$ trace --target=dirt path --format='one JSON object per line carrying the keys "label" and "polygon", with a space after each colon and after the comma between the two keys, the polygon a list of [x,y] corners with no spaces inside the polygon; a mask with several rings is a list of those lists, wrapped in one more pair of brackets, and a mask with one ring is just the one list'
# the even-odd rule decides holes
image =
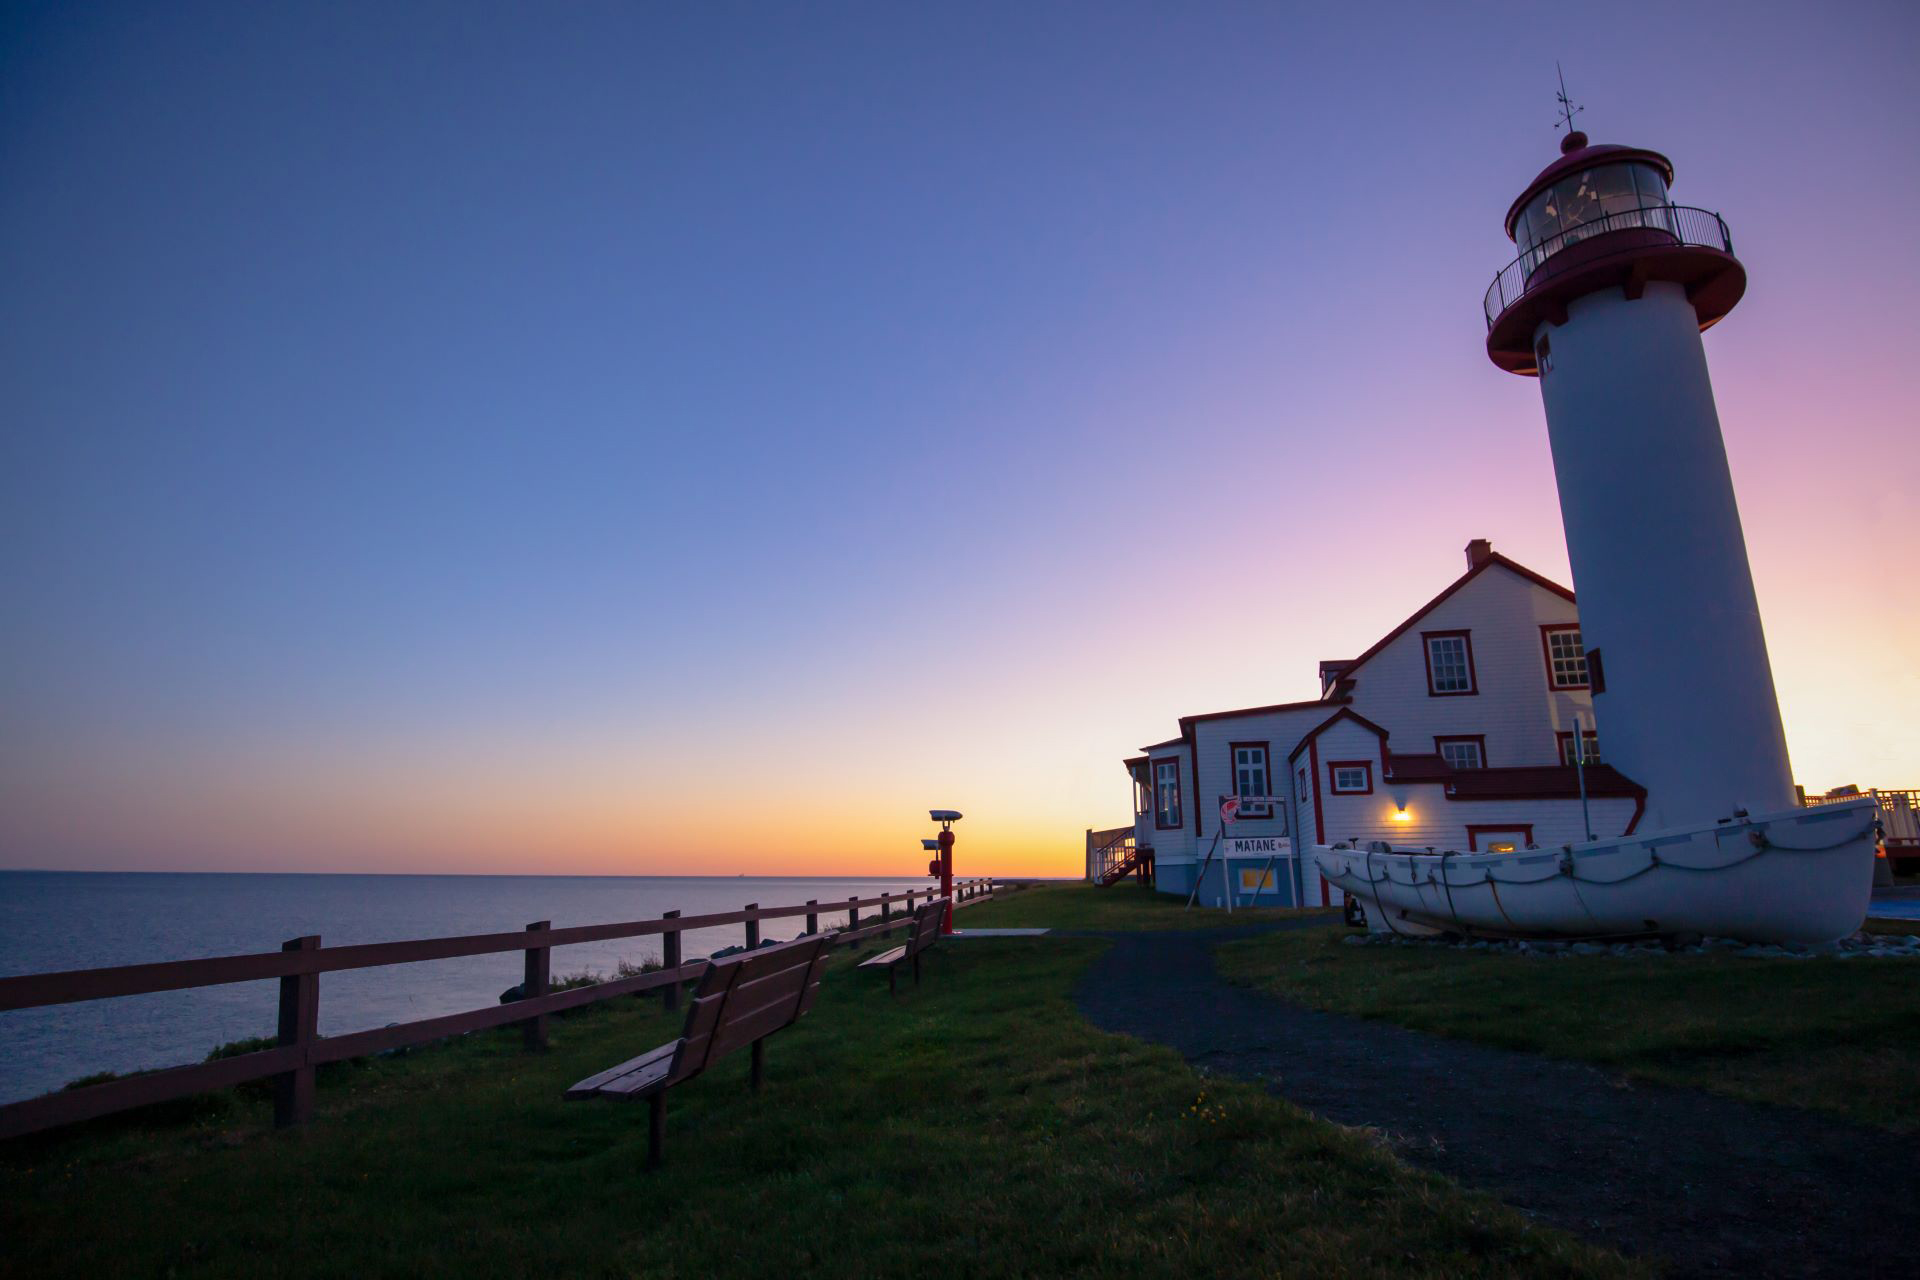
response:
{"label": "dirt path", "polygon": [[1103,933],[1113,944],[1082,980],[1075,999],[1096,1026],[1175,1047],[1197,1067],[1235,1076],[1264,1078],[1275,1091],[1326,1119],[1394,1134],[1408,1159],[1629,1255],[1666,1259],[1675,1274],[1690,1276],[1887,1276],[1920,1274],[1920,1180],[1912,1141],[1809,1114],[1679,1089],[1623,1082],[1592,1067],[1412,1032],[1388,1024],[1313,1011],[1219,978],[1212,963],[1212,945],[1259,929],[1199,934]]}

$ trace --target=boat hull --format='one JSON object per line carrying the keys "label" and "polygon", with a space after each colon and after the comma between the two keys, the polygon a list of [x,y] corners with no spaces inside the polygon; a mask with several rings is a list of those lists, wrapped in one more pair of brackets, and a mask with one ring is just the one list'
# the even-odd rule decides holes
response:
{"label": "boat hull", "polygon": [[1588,938],[1695,934],[1769,943],[1820,944],[1851,935],[1866,918],[1878,839],[1878,806],[1865,797],[1857,803],[1814,806],[1699,828],[1677,829],[1522,853],[1411,853],[1314,845],[1312,853],[1324,879],[1361,900],[1370,930],[1419,936],[1443,933],[1516,938]]}

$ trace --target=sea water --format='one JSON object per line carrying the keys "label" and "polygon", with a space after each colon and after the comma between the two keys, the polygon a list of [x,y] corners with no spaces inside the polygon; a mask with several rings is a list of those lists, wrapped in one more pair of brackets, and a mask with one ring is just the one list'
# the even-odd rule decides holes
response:
{"label": "sea water", "polygon": [[[673,909],[689,916],[820,901],[822,929],[846,923],[847,912],[826,910],[824,904],[928,888],[929,881],[826,878],[449,876],[0,872],[0,976],[273,951],[292,937],[317,934],[326,946],[513,931],[546,919],[556,928],[656,918]],[[197,1063],[216,1045],[275,1032],[278,982],[270,980],[0,1012],[0,1103],[35,1096],[86,1074]],[[325,1036],[490,1006],[522,977],[523,955],[517,951],[320,975],[319,1026]],[[659,958],[661,939],[656,935],[555,948],[550,963],[554,978],[590,970],[610,977],[618,963]],[[744,925],[684,933],[683,956],[689,959],[744,941]],[[763,938],[785,940],[804,930],[804,917],[762,921]]]}

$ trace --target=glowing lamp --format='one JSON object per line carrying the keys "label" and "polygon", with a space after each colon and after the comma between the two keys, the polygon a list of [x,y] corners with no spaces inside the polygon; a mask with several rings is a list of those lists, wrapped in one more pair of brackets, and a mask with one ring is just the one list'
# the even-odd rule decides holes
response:
{"label": "glowing lamp", "polygon": [[1411,815],[1409,811],[1401,806],[1392,816],[1392,821],[1399,823],[1407,823],[1411,821]]}

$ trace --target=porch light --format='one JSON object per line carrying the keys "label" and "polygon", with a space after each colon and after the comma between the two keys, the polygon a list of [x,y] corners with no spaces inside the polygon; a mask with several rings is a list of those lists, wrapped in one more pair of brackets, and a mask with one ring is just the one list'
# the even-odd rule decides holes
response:
{"label": "porch light", "polygon": [[1409,811],[1402,805],[1392,816],[1392,821],[1399,823],[1407,823],[1411,821],[1412,817]]}

